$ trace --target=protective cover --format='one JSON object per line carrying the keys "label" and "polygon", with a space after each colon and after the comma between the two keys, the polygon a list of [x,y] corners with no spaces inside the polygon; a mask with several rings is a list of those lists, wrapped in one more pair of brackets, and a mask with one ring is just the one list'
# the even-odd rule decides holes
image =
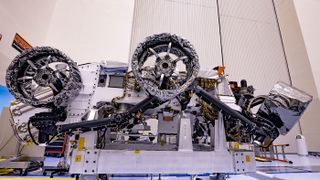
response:
{"label": "protective cover", "polygon": [[283,82],[279,82],[274,85],[272,90],[270,91],[269,96],[260,107],[260,108],[257,114],[270,120],[276,125],[282,135],[285,135],[295,124],[301,117],[307,107],[312,100],[312,96],[311,96],[304,92]]}

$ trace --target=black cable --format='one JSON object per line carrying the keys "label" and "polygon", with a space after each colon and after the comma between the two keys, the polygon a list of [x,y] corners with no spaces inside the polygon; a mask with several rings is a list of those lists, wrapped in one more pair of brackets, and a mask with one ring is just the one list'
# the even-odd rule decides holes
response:
{"label": "black cable", "polygon": [[275,16],[278,28],[280,39],[283,50],[285,60],[287,68],[289,79],[290,85],[294,84],[292,83],[292,79],[290,71],[288,62],[287,58],[287,54],[286,54],[284,42],[282,32],[281,34],[281,29],[279,20],[275,4],[274,0],[272,0],[273,8],[274,8]]}
{"label": "black cable", "polygon": [[34,144],[39,145],[39,144],[34,138],[31,132],[31,128],[30,127],[31,122],[29,119],[27,126],[29,135]]}
{"label": "black cable", "polygon": [[42,167],[43,167],[43,162],[33,161],[32,162],[31,160],[30,165],[25,171],[25,175],[27,175],[28,172],[36,171],[37,170]]}
{"label": "black cable", "polygon": [[102,145],[102,149],[104,149],[105,145],[105,137],[107,129],[108,128],[105,128],[103,133],[102,136],[101,141]]}
{"label": "black cable", "polygon": [[104,140],[105,142],[105,136],[107,129],[107,128],[102,129],[104,130],[99,131],[98,136],[97,143],[97,147],[101,149],[103,149],[105,145]]}
{"label": "black cable", "polygon": [[83,64],[78,64],[78,66],[80,66],[89,65],[93,63],[81,63]]}

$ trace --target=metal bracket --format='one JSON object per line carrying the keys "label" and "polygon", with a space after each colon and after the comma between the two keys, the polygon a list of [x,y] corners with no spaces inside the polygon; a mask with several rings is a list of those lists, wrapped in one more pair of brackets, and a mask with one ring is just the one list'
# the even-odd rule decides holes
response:
{"label": "metal bracket", "polygon": [[100,152],[99,150],[86,150],[85,152],[84,159],[83,172],[81,173],[86,174],[96,174],[97,172],[98,159]]}
{"label": "metal bracket", "polygon": [[191,123],[189,118],[185,116],[187,116],[188,115],[184,114],[185,113],[181,114],[180,124],[179,133],[179,151],[193,151],[192,139],[191,134],[192,134],[191,129]]}
{"label": "metal bracket", "polygon": [[254,152],[250,151],[235,151],[234,153],[233,151],[234,167],[234,171],[237,173],[254,172],[256,171],[255,159]]}

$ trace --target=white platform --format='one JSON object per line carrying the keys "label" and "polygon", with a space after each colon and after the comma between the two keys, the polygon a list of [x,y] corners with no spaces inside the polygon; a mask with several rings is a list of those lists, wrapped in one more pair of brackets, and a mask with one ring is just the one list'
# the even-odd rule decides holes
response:
{"label": "white platform", "polygon": [[[279,171],[268,173],[263,172],[259,171],[257,172],[259,177],[258,179],[257,174],[237,175],[230,175],[230,179],[229,177],[228,180],[246,180],[269,179],[279,179],[298,180],[303,179],[312,180],[316,180],[320,179],[320,157],[309,156],[305,157],[300,156],[296,155],[287,155],[288,160],[292,161],[293,164],[278,162],[257,162],[257,169],[263,169],[269,167],[273,168],[280,167]],[[146,177],[138,176],[139,177],[131,176],[126,176],[122,177],[118,176],[114,177],[110,177],[110,180],[157,180],[159,179],[158,175],[153,175],[152,179],[150,176]],[[162,175],[160,180],[190,180],[192,176],[188,175],[172,175],[168,176]],[[45,165],[55,165],[55,160],[57,163],[57,158],[47,158]],[[298,167],[298,171],[293,173],[288,173],[281,170],[286,168],[290,168],[294,169]],[[208,174],[197,176],[202,180],[209,180]],[[307,171],[307,169],[314,167],[319,167],[319,171]],[[263,178],[260,177],[266,176]]]}

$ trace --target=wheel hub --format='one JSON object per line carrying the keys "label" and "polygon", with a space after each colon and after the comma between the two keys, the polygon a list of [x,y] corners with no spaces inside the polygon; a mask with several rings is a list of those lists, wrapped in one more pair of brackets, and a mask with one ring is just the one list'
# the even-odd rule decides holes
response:
{"label": "wheel hub", "polygon": [[164,59],[157,62],[155,68],[156,66],[155,71],[156,76],[157,74],[157,78],[161,77],[162,73],[165,77],[169,77],[173,74],[175,67],[174,63],[170,62],[172,61],[170,57],[165,59]]}
{"label": "wheel hub", "polygon": [[52,75],[53,71],[48,68],[44,69],[39,69],[34,77],[35,82],[39,84],[39,85],[44,87],[48,86],[50,82],[51,82],[53,77]]}

